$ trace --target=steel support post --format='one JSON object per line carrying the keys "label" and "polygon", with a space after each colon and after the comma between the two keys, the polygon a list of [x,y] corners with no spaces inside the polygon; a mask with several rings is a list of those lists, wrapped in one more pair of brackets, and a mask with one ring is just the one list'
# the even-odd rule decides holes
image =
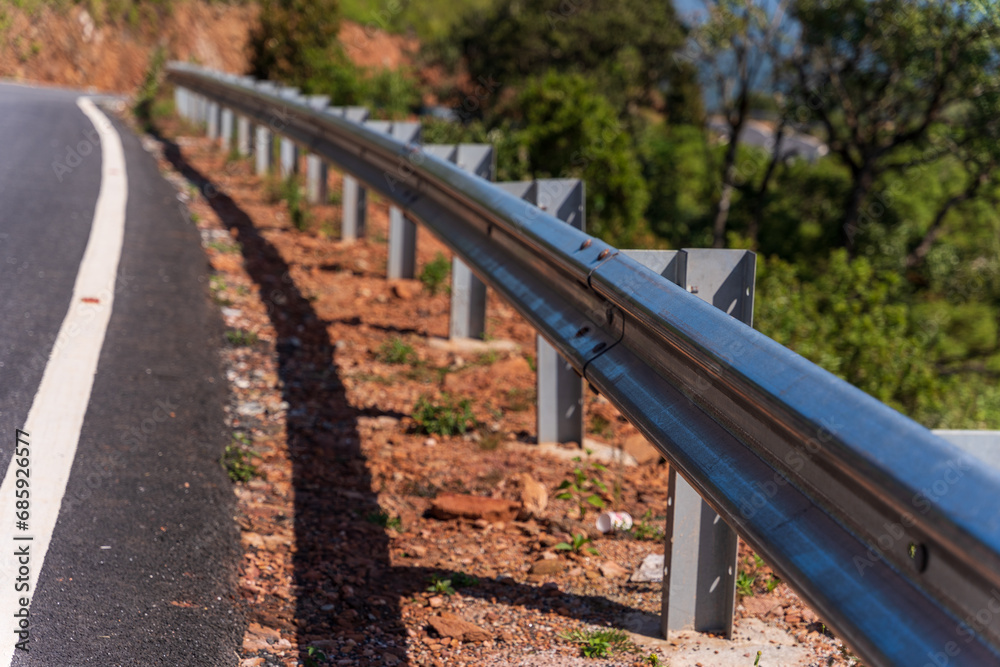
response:
{"label": "steel support post", "polygon": [[[415,277],[416,257],[416,244],[417,226],[412,220],[408,219],[398,207],[390,206],[390,215],[387,274],[387,279],[411,279]],[[419,140],[420,123],[410,122],[366,121],[366,126],[389,135],[405,143],[412,143]]]}
{"label": "steel support post", "polygon": [[[536,343],[537,421],[537,442],[542,443],[549,442],[582,444],[584,435],[583,394],[583,380],[575,371],[542,336],[538,334]],[[499,183],[498,186],[534,205],[581,231],[585,230],[585,185],[578,179],[542,179],[534,181]]]}
{"label": "steel support post", "polygon": [[206,134],[209,139],[216,140],[219,138],[220,128],[220,105],[216,102],[210,100],[207,104]]}
{"label": "steel support post", "polygon": [[366,189],[360,185],[356,179],[345,173],[343,177],[342,194],[342,216],[341,239],[345,241],[354,241],[365,236],[366,210]]}
{"label": "steel support post", "polygon": [[[306,160],[306,193],[307,201],[312,204],[326,203],[328,196],[328,168],[326,163],[317,155],[309,153]],[[307,98],[308,105],[319,112],[323,110],[328,106],[330,99],[327,95],[312,95]]]}
{"label": "steel support post", "polygon": [[174,90],[174,101],[176,113],[182,118],[187,118],[185,110],[185,89],[177,85]]}
{"label": "steel support post", "polygon": [[250,121],[247,117],[241,115],[237,117],[237,141],[236,145],[237,151],[240,156],[248,156],[251,152],[251,147],[252,125]]}
{"label": "steel support post", "polygon": [[234,114],[232,110],[227,108],[221,108],[221,145],[223,149],[228,150],[232,148],[233,144]]}
{"label": "steel support post", "polygon": [[298,148],[292,140],[281,135],[280,140],[280,176],[285,179],[295,174],[298,172]]}
{"label": "steel support post", "polygon": [[[354,177],[344,172],[342,182],[342,214],[341,239],[345,241],[354,241],[365,236],[366,210],[366,191]],[[365,107],[331,107],[327,109],[327,113],[340,116],[352,122],[363,123],[368,119],[369,112]]]}
{"label": "steel support post", "polygon": [[416,235],[417,227],[413,221],[405,217],[401,209],[397,207],[390,207],[388,256],[387,271],[387,278],[391,280],[396,279],[411,279],[415,277]]}
{"label": "steel support post", "polygon": [[271,134],[267,127],[258,124],[255,129],[255,146],[254,150],[256,173],[261,176],[266,175],[270,170],[271,164],[271,149],[272,141]]}
{"label": "steel support post", "polygon": [[[297,145],[290,139],[284,136],[280,136],[279,141],[279,173],[282,178],[287,178],[299,172],[298,161],[299,151]],[[280,96],[290,101],[299,101],[300,96],[297,88],[293,87],[282,87],[280,90]]]}
{"label": "steel support post", "polygon": [[[661,626],[664,638],[672,631],[689,630],[704,632],[723,632],[728,637],[732,636],[737,564],[738,539],[736,533],[671,466],[669,473]],[[748,325],[752,325],[755,272],[755,255],[746,250],[685,249],[680,251],[622,250],[623,253]]]}
{"label": "steel support post", "polygon": [[[483,338],[485,333],[486,305],[486,287],[459,258],[454,257],[452,261],[451,284],[451,307],[449,325],[449,338]],[[455,163],[464,170],[488,180],[493,180],[495,173],[495,154],[492,145],[476,144],[423,145],[424,152],[444,160]]]}

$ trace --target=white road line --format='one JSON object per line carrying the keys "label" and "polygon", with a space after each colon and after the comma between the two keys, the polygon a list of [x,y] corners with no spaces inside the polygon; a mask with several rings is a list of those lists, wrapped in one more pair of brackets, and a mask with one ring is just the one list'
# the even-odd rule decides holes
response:
{"label": "white road line", "polygon": [[[61,327],[24,427],[30,438],[30,515],[28,531],[15,531],[15,466],[13,460],[0,486],[0,649],[0,665],[10,665],[14,650],[17,601],[21,596],[33,595],[52,536],[75,454],[113,304],[115,279],[123,241],[127,195],[127,182],[124,154],[119,136],[107,118],[89,99],[79,98],[76,103],[98,131],[102,153],[101,184],[88,243],[79,268],[69,309]],[[30,588],[28,594],[15,592],[14,586],[19,566],[14,557],[15,533],[20,537],[32,535],[33,541],[16,543],[30,546]],[[15,433],[1,433],[2,447],[14,447]]]}

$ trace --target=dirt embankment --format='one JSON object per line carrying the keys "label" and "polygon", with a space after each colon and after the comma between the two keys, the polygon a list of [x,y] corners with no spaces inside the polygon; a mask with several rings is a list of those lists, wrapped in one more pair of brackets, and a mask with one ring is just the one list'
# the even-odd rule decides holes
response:
{"label": "dirt embankment", "polygon": [[[248,63],[248,37],[259,11],[254,3],[233,5],[195,1],[174,2],[169,13],[139,15],[129,22],[99,23],[84,7],[76,5],[61,10],[45,6],[32,12],[8,5],[0,10],[0,78],[117,92],[132,92],[142,81],[153,53],[160,46],[166,47],[169,59],[197,62],[206,66],[233,73],[246,72]],[[385,33],[345,21],[341,30],[341,39],[348,57],[362,67],[394,68],[410,62],[417,45],[414,39]]]}

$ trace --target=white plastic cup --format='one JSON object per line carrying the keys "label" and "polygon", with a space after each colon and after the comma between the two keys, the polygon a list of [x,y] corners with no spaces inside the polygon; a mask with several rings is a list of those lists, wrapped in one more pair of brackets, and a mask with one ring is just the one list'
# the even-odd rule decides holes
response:
{"label": "white plastic cup", "polygon": [[633,519],[627,512],[619,512],[609,511],[600,514],[596,520],[596,526],[599,531],[603,533],[607,533],[619,530],[629,530],[633,524]]}

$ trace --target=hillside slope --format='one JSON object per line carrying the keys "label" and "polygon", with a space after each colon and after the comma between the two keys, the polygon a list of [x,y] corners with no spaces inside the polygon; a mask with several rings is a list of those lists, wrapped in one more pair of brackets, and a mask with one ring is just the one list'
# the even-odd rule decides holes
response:
{"label": "hillside slope", "polygon": [[[258,8],[255,3],[239,4],[210,3],[199,0],[181,0],[173,4],[170,12],[126,22],[99,24],[83,6],[75,5],[61,9],[46,5],[29,10],[0,1],[0,78],[117,92],[132,92],[141,82],[153,53],[158,46],[166,47],[169,59],[198,62],[209,67],[235,73],[246,72],[248,35],[256,19]],[[418,46],[415,39],[387,33],[344,20],[341,31],[341,38],[346,54],[361,67],[392,68],[409,63]]]}

